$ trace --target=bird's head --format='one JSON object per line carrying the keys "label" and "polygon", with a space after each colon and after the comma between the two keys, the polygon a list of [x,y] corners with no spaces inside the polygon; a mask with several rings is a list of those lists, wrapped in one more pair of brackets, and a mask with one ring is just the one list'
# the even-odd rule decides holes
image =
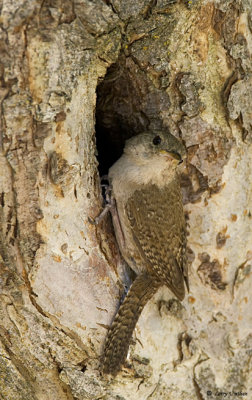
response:
{"label": "bird's head", "polygon": [[124,150],[124,153],[132,159],[132,161],[138,165],[146,166],[162,164],[163,165],[167,164],[167,167],[174,169],[180,164],[182,163],[186,155],[186,151],[184,145],[175,137],[168,132],[163,130],[156,130],[154,131],[150,131],[144,132],[127,140]]}

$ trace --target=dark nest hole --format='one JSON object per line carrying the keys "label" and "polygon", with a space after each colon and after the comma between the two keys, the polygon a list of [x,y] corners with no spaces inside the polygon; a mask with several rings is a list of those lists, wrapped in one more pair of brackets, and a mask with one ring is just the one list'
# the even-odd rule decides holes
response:
{"label": "dark nest hole", "polygon": [[108,70],[106,75],[102,82],[98,85],[97,92],[96,121],[96,135],[99,166],[99,172],[101,176],[107,174],[108,170],[113,164],[122,154],[125,141],[129,138],[142,130],[147,124],[144,118],[142,118],[137,109],[137,102],[134,98],[134,88],[131,81],[120,64],[113,64]]}
{"label": "dark nest hole", "polygon": [[125,142],[129,138],[149,128],[153,120],[159,120],[159,111],[158,106],[153,108],[155,101],[152,97],[152,93],[156,94],[155,88],[151,88],[145,72],[141,70],[134,64],[132,60],[121,56],[118,61],[109,68],[105,77],[97,88],[96,123],[96,134],[99,168],[99,172],[101,176],[107,174],[109,169],[113,164],[122,154]]}

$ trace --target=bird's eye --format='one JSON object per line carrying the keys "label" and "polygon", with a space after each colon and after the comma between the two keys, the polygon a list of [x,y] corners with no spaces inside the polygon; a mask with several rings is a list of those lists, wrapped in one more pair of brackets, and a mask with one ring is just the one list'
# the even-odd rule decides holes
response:
{"label": "bird's eye", "polygon": [[155,136],[153,140],[153,144],[155,145],[159,145],[160,144],[162,140],[160,136]]}

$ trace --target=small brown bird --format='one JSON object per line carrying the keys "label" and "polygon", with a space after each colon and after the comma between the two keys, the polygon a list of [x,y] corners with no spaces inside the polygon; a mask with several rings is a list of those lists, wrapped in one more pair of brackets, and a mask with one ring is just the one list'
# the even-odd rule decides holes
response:
{"label": "small brown bird", "polygon": [[161,285],[165,285],[177,296],[179,300],[183,300],[185,294],[184,279],[188,288],[188,283],[186,259],[186,227],[183,209],[178,170],[178,165],[182,163],[186,151],[182,143],[169,133],[162,131],[152,131],[140,134],[130,139],[126,143],[123,155],[109,170],[109,180],[111,187],[111,198],[110,209],[116,236],[122,256],[137,275],[117,313],[108,333],[104,349],[102,364],[102,372],[114,375],[118,372],[127,355],[130,339],[138,319],[144,306]]}

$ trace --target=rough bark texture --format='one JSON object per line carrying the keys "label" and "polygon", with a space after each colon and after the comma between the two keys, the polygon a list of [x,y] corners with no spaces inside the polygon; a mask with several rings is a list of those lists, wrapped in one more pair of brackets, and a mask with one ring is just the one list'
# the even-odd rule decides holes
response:
{"label": "rough bark texture", "polygon": [[[252,174],[252,103],[252,29],[251,0],[128,0],[28,0],[1,0],[0,5],[0,113],[0,221],[0,400],[118,399],[122,400],[205,399],[220,397],[220,393],[232,393],[233,398],[252,398],[250,371],[252,337],[251,332],[251,282],[252,236],[251,232]],[[95,138],[96,133],[100,174],[104,173],[120,154],[125,139],[147,128],[162,125],[182,138],[188,149],[188,172],[183,178],[184,201],[190,227],[189,243],[191,263],[189,275],[191,292],[180,305],[167,289],[161,289],[145,307],[134,333],[136,341],[131,347],[128,366],[113,380],[99,374],[99,360],[106,333],[106,326],[110,324],[122,293],[123,285],[127,285],[129,278],[120,260],[109,219],[96,228],[89,224],[88,217],[97,216],[102,206]]]}

